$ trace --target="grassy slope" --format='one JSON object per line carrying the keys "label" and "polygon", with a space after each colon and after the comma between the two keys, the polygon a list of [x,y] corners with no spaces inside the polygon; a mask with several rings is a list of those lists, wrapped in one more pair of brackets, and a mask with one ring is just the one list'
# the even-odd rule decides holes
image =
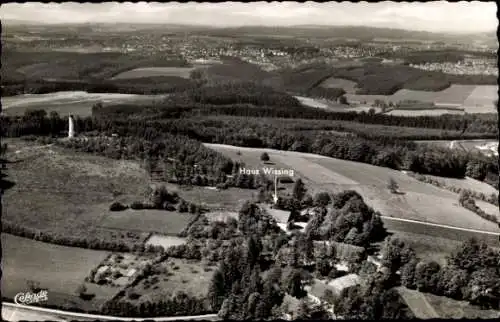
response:
{"label": "grassy slope", "polygon": [[48,289],[48,304],[56,304],[60,305],[76,303],[80,306],[88,308],[95,308],[114,295],[119,289],[104,286],[88,285],[88,290],[96,294],[95,298],[89,302],[82,301],[76,292],[77,287],[82,284],[92,269],[108,256],[107,252],[60,246],[31,240],[2,233],[2,291],[3,296],[14,297],[17,293],[29,291],[26,282],[32,280],[40,283],[40,287]]}
{"label": "grassy slope", "polygon": [[[272,160],[277,160],[281,163],[288,162],[292,166],[298,166],[302,168],[294,170],[303,175],[312,192],[325,191],[338,191],[346,189],[356,189],[361,193],[367,203],[386,216],[425,221],[466,228],[498,232],[498,226],[485,220],[458,205],[458,195],[448,191],[418,181],[398,171],[365,164],[295,152],[275,151],[268,149],[254,149],[250,150],[218,145],[207,145],[230,157],[234,157],[235,150],[243,151],[240,157],[247,163],[256,163],[255,158],[263,151],[268,151]],[[403,195],[390,194],[386,187],[390,177],[394,178],[399,185]],[[318,165],[322,166],[321,172],[313,171]]]}
{"label": "grassy slope", "polygon": [[[25,160],[18,163],[9,164],[7,180],[15,182],[15,186],[5,192],[3,204],[3,220],[41,229],[45,229],[70,236],[84,236],[90,233],[108,238],[119,238],[120,233],[98,228],[111,203],[117,199],[128,202],[141,198],[148,181],[144,171],[136,164],[132,162],[113,160],[101,157],[70,151],[54,146],[42,146],[17,140],[7,140],[9,147],[8,157],[12,160]],[[116,199],[115,194],[120,194]]]}

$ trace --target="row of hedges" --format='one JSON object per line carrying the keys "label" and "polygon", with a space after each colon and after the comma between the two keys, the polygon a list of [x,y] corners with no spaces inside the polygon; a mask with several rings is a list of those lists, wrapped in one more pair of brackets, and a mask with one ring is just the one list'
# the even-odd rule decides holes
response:
{"label": "row of hedges", "polygon": [[[118,252],[142,252],[146,251],[143,241],[129,242],[121,240],[116,240],[102,239],[91,235],[84,237],[67,236],[19,225],[8,222],[2,221],[2,232],[42,242],[50,243],[64,246],[75,247],[98,250],[104,250]],[[156,251],[156,249],[150,248],[149,251]]]}
{"label": "row of hedges", "polygon": [[466,192],[462,192],[459,197],[459,204],[463,207],[475,213],[484,219],[498,224],[498,220],[497,216],[493,215],[487,213],[477,206],[473,197]]}
{"label": "row of hedges", "polygon": [[499,196],[496,194],[492,194],[488,196],[483,193],[471,190],[453,186],[447,185],[443,183],[438,180],[436,180],[424,175],[416,173],[408,172],[408,175],[422,182],[428,183],[433,185],[450,191],[458,194],[463,193],[467,193],[471,198],[487,202],[497,206],[499,206]]}

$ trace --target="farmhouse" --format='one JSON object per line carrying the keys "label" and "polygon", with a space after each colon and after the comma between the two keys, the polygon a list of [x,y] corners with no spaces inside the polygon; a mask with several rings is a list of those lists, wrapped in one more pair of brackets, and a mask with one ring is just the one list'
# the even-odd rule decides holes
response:
{"label": "farmhouse", "polygon": [[326,283],[323,281],[316,279],[315,278],[314,283],[311,287],[309,293],[317,299],[321,299],[324,295],[325,291],[329,290],[336,296],[341,296],[342,292],[361,283],[361,279],[359,275],[355,274],[349,274],[344,276],[343,276]]}

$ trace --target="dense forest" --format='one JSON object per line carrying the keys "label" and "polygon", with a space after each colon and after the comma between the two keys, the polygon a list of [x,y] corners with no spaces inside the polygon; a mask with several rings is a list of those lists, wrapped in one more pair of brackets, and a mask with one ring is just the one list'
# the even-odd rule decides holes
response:
{"label": "dense forest", "polygon": [[[222,161],[225,174],[231,172],[232,165],[230,160],[221,161],[222,157],[205,158],[206,153],[200,142],[216,143],[261,148],[269,148],[314,153],[346,160],[355,161],[396,169],[405,169],[420,173],[461,178],[465,176],[468,166],[481,167],[480,171],[471,171],[478,174],[477,179],[486,181],[494,186],[498,186],[498,163],[496,158],[483,156],[477,153],[469,153],[401,141],[387,135],[384,139],[368,132],[351,135],[343,135],[323,130],[314,130],[318,125],[299,123],[298,119],[288,124],[278,119],[231,117],[196,117],[184,119],[166,119],[154,121],[136,117],[133,113],[125,117],[99,117],[77,118],[76,123],[79,132],[92,132],[103,133],[109,136],[116,134],[121,137],[133,137],[156,143],[158,147],[174,144],[176,153],[181,150],[190,155],[188,161],[207,159],[204,163],[216,162],[219,166]],[[1,117],[4,136],[47,135],[58,135],[66,130],[66,121],[54,113],[47,117],[44,111],[31,111],[20,117]],[[216,164],[208,167],[216,169]],[[181,139],[176,136],[186,137]],[[186,147],[180,146],[187,143]]]}

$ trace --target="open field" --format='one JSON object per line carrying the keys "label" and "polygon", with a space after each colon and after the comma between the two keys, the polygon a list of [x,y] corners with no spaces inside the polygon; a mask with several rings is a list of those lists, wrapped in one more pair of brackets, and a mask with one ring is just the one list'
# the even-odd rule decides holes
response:
{"label": "open field", "polygon": [[329,88],[340,88],[344,89],[347,93],[353,94],[355,93],[357,84],[355,82],[348,80],[340,78],[330,77],[324,81],[319,85],[320,87]]}
{"label": "open field", "polygon": [[7,234],[2,234],[2,295],[12,299],[17,293],[30,291],[27,285],[28,279],[40,283],[40,288],[48,290],[48,304],[66,305],[75,304],[91,309],[96,309],[101,304],[113,296],[120,289],[104,286],[86,284],[89,292],[95,293],[95,298],[90,301],[84,301],[78,297],[77,287],[82,284],[92,269],[108,256],[108,252],[61,246],[36,241]]}
{"label": "open field", "polygon": [[495,105],[495,101],[498,101],[498,86],[484,86],[477,86],[464,101],[463,105],[466,109],[467,112],[472,113],[472,111],[478,110],[497,111],[497,107]]}
{"label": "open field", "polygon": [[457,109],[432,109],[412,110],[400,109],[396,109],[390,111],[384,114],[398,116],[411,116],[415,117],[420,116],[437,116],[445,114],[460,114],[460,115],[465,113],[464,111]]}
{"label": "open field", "polygon": [[57,112],[61,115],[66,115],[71,114],[81,116],[90,116],[92,113],[92,106],[99,102],[104,104],[111,103],[134,103],[154,101],[161,98],[161,96],[151,95],[120,94],[110,93],[89,93],[81,91],[70,91],[68,92],[57,92],[46,94],[26,94],[2,98],[2,113],[8,115],[23,115],[26,110],[31,109],[42,109],[49,113],[53,111]]}
{"label": "open field", "polygon": [[[432,115],[437,115],[449,113],[457,114],[462,114],[464,111],[468,113],[498,113],[494,101],[498,99],[497,94],[498,87],[493,85],[460,85],[454,84],[449,87],[441,91],[434,92],[426,91],[402,89],[391,95],[362,95],[349,92],[345,95],[349,103],[365,103],[371,105],[377,100],[396,103],[407,100],[433,103],[437,106],[431,109],[422,107],[422,111],[428,112]],[[402,107],[390,112],[390,114],[399,115],[420,115],[417,110],[406,110]]]}
{"label": "open field", "polygon": [[191,67],[147,67],[143,68],[138,68],[123,72],[117,75],[112,78],[113,80],[126,79],[140,78],[144,77],[167,76],[175,76],[185,78],[189,78],[191,71],[195,68]]}
{"label": "open field", "polygon": [[[46,146],[14,139],[3,140],[10,146],[6,159],[17,162],[9,164],[6,179],[16,184],[4,192],[2,220],[12,223],[74,237],[85,237],[92,233],[95,237],[120,238],[120,232],[100,229],[100,222],[109,210],[109,205],[115,200],[126,202],[136,201],[142,195],[148,182],[145,172],[137,163],[120,160],[115,160],[83,153],[79,153],[54,146]],[[137,242],[137,238],[146,234],[137,234],[131,239]]]}
{"label": "open field", "polygon": [[119,212],[109,212],[105,215],[103,217],[99,224],[100,227],[105,228],[141,232],[152,232],[169,235],[176,235],[182,231],[188,224],[193,217],[193,215],[188,213],[181,213],[162,210],[136,210],[129,209]]}
{"label": "open field", "polygon": [[404,301],[413,313],[417,319],[429,319],[440,318],[440,317],[433,307],[427,300],[424,294],[417,291],[411,290],[404,287],[398,287],[397,290]]}
{"label": "open field", "polygon": [[171,258],[157,265],[166,270],[166,273],[157,275],[159,280],[151,286],[154,292],[144,284],[146,280],[141,280],[138,285],[132,287],[132,291],[141,295],[136,301],[140,302],[149,300],[153,301],[173,295],[179,292],[184,292],[196,296],[206,296],[209,286],[211,278],[215,270],[215,266],[206,270],[201,263],[197,261],[191,261],[183,259]]}
{"label": "open field", "polygon": [[[481,231],[500,233],[497,225],[482,218],[470,211],[458,205],[458,194],[418,181],[399,171],[360,163],[297,152],[278,151],[269,149],[251,149],[251,152],[243,148],[223,146],[211,144],[207,146],[231,157],[231,151],[241,151],[241,158],[245,161],[254,159],[265,151],[269,153],[271,159],[295,171],[304,181],[312,194],[321,191],[327,191],[336,192],[348,189],[353,189],[359,192],[368,204],[385,216],[390,217],[408,219]],[[393,178],[399,185],[401,194],[391,194],[386,188],[389,178]],[[411,227],[420,225],[406,222],[390,223],[396,226],[394,230],[411,231]],[[439,237],[442,230],[448,232],[447,228],[439,227],[434,227],[428,231]],[[450,231],[451,235],[447,238],[458,238],[469,233]],[[421,225],[421,233],[427,233],[425,225]],[[492,238],[499,238],[492,234]],[[315,170],[318,166],[321,171]]]}
{"label": "open field", "polygon": [[436,92],[436,97],[435,95],[434,101],[436,105],[455,105],[460,106],[464,104],[464,102],[469,96],[476,88],[480,88],[483,86],[469,85],[460,85],[454,84],[440,92]]}
{"label": "open field", "polygon": [[492,310],[484,310],[472,305],[465,301],[459,301],[442,296],[432,295],[434,294],[425,293],[424,295],[428,303],[432,306],[439,316],[440,318],[445,319],[500,319],[500,311]]}
{"label": "open field", "polygon": [[167,248],[171,246],[175,246],[185,244],[186,241],[185,238],[182,238],[174,236],[167,236],[158,234],[154,234],[146,241],[146,245],[161,246],[165,248]]}
{"label": "open field", "polygon": [[441,265],[445,265],[447,256],[459,248],[463,244],[459,241],[442,237],[424,235],[417,233],[397,231],[395,230],[390,232],[394,234],[393,236],[403,241],[414,249],[418,257],[424,259],[433,260],[437,262]]}
{"label": "open field", "polygon": [[476,152],[483,152],[489,153],[490,151],[493,153],[498,151],[498,140],[483,140],[480,139],[476,140],[440,140],[418,141],[414,141],[419,144],[425,144],[432,145],[444,148],[459,149],[463,151]]}
{"label": "open field", "polygon": [[[314,98],[307,97],[303,96],[293,96],[297,99],[305,106],[316,108],[324,109],[329,111],[340,112],[367,112],[373,107],[364,105],[360,106],[355,105],[342,105],[326,99]],[[377,110],[377,108],[374,109]]]}
{"label": "open field", "polygon": [[230,218],[238,219],[239,213],[237,212],[219,211],[215,211],[213,212],[209,212],[204,214],[205,218],[206,216],[209,221],[220,221],[224,222]]}
{"label": "open field", "polygon": [[194,186],[189,188],[179,187],[176,185],[168,183],[166,186],[169,191],[177,191],[184,199],[195,203],[204,205],[210,209],[223,209],[229,211],[239,211],[244,202],[252,198],[257,195],[257,190],[235,188],[231,188],[224,190],[208,189],[208,187],[202,187]]}
{"label": "open field", "polygon": [[456,187],[471,190],[482,193],[486,195],[494,194],[498,194],[498,192],[495,188],[488,184],[472,178],[468,177],[463,179],[453,178],[441,177],[430,175],[425,175],[425,176],[442,183],[447,186]]}

